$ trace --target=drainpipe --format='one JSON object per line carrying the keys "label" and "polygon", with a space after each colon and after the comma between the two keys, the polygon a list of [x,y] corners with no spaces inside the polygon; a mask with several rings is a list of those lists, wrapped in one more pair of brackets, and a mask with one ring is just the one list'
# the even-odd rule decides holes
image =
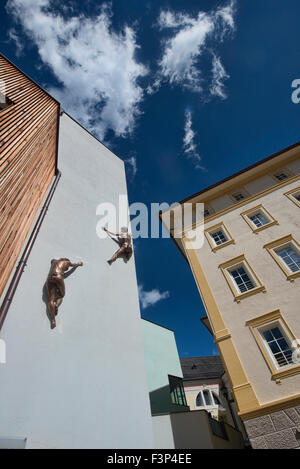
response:
{"label": "drainpipe", "polygon": [[61,176],[61,172],[58,170],[56,170],[56,174],[50,190],[47,197],[45,202],[41,210],[38,218],[18,264],[14,275],[11,281],[8,289],[0,309],[0,330],[1,330],[15,293],[23,273],[27,264],[28,259],[42,224],[56,188]]}

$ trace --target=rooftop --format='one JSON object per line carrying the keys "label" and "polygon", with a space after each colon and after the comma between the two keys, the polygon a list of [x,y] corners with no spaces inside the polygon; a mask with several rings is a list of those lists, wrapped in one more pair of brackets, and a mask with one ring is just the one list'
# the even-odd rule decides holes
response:
{"label": "rooftop", "polygon": [[181,366],[184,380],[195,379],[211,379],[220,378],[223,374],[225,370],[224,369],[220,356],[202,356],[198,357],[194,357],[180,358]]}

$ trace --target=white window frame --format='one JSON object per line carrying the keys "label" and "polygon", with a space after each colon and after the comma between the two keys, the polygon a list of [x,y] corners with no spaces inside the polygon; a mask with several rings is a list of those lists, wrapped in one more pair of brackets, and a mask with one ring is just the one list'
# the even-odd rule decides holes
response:
{"label": "white window frame", "polygon": [[[243,299],[254,294],[261,292],[265,293],[266,289],[260,280],[258,276],[248,262],[244,255],[241,256],[226,262],[220,265],[219,266],[233,294],[235,299],[239,303]],[[239,288],[230,271],[240,268],[238,267],[243,267],[250,279],[254,286],[255,287],[242,293]]]}
{"label": "white window frame", "polygon": [[295,335],[286,321],[280,310],[276,310],[269,313],[259,316],[247,321],[246,324],[249,328],[269,368],[272,375],[272,380],[276,381],[277,384],[281,384],[281,379],[296,375],[300,373],[300,363],[293,363],[280,367],[262,334],[263,331],[277,326],[280,328],[288,343],[291,349],[295,352],[298,343]]}
{"label": "white window frame", "polygon": [[[275,225],[279,225],[278,221],[274,218],[268,210],[261,204],[241,213],[241,215],[246,222],[250,227],[252,229],[253,233],[257,234],[266,229],[270,227]],[[256,214],[261,213],[265,218],[268,222],[265,224],[259,227],[252,221],[250,217]]]}
{"label": "white window frame", "polygon": [[288,367],[293,366],[293,363],[280,366],[277,361],[271,349],[263,335],[263,331],[264,332],[273,328],[278,327],[280,330],[283,336],[287,342],[291,350],[293,350],[292,347],[293,340],[280,319],[277,319],[277,320],[267,323],[257,328],[259,335],[260,333],[260,338],[264,347],[272,362],[275,369],[279,371],[279,370],[283,370]]}
{"label": "white window frame", "polygon": [[[223,403],[220,397],[216,391],[208,388],[204,388],[197,392],[197,394],[195,400],[195,408],[200,409],[211,409],[209,410],[218,409],[225,410],[224,404]],[[208,392],[210,397],[211,403],[210,405],[206,404],[206,402],[203,394],[204,390]],[[201,394],[202,402],[205,404],[202,406],[198,406],[197,403],[197,399],[199,394]],[[220,402],[220,405],[215,404],[213,394],[215,394],[218,398]]]}
{"label": "white window frame", "polygon": [[[225,226],[223,222],[222,222],[210,227],[206,229],[205,230],[205,235],[212,250],[214,252],[231,244],[235,244],[235,241],[228,230]],[[218,231],[222,231],[227,239],[224,243],[217,245],[212,235]]]}
{"label": "white window frame", "polygon": [[300,201],[295,197],[300,196],[300,187],[298,187],[296,188],[291,190],[286,193],[285,192],[285,196],[289,198],[291,201],[299,207],[300,207]]}
{"label": "white window frame", "polygon": [[[250,291],[256,288],[257,284],[251,273],[244,262],[239,263],[229,267],[226,269],[230,277],[236,291],[239,295]],[[235,278],[233,277],[231,272],[238,269],[243,268],[249,278],[249,279],[253,285],[253,288],[245,290],[247,291],[242,293],[237,283]]]}
{"label": "white window frame", "polygon": [[300,244],[294,239],[292,235],[288,235],[284,237],[274,241],[264,246],[285,274],[288,280],[294,282],[297,277],[300,277],[300,269],[295,272],[292,271],[277,252],[277,251],[286,247],[291,247],[300,255]]}

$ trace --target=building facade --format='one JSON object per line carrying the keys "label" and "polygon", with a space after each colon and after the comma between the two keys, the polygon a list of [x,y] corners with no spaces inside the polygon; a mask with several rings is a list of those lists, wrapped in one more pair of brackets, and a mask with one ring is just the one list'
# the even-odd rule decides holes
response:
{"label": "building facade", "polygon": [[[110,266],[107,261],[116,249],[116,244],[109,238],[101,239],[97,236],[96,225],[101,222],[97,213],[97,205],[103,202],[111,202],[118,210],[120,194],[127,195],[124,162],[65,113],[59,116],[59,104],[7,60],[1,56],[0,81],[5,81],[8,107],[3,105],[0,112],[1,158],[2,164],[0,201],[1,219],[1,239],[8,239],[1,247],[1,343],[6,345],[6,362],[0,360],[0,447],[23,447],[32,448],[152,448],[154,444],[147,383],[134,256],[127,262],[120,258]],[[45,286],[52,259],[68,258],[74,263],[82,261],[84,265],[65,278],[66,294],[59,308],[55,328],[51,329],[47,309]]]}
{"label": "building facade", "polygon": [[[171,234],[189,263],[199,290],[214,337],[230,380],[239,415],[243,421],[254,448],[296,448],[300,446],[300,366],[299,353],[300,323],[299,319],[300,281],[300,144],[296,144],[185,200],[180,203],[204,204],[203,216],[180,232],[174,224],[171,228]],[[198,233],[198,240],[203,234],[203,244],[199,246],[189,240],[193,233]],[[164,212],[161,217],[164,222],[171,212]]]}
{"label": "building facade", "polygon": [[188,404],[191,410],[195,410],[206,409],[215,419],[220,420],[226,416],[226,405],[221,394],[221,389],[223,388],[222,377],[224,370],[220,357],[216,356],[212,356],[210,357],[188,357],[180,359],[183,372],[184,382],[184,387]]}
{"label": "building facade", "polygon": [[229,424],[224,422],[219,422],[214,418],[212,418],[208,408],[199,408],[192,412],[186,402],[183,378],[185,371],[181,369],[182,360],[179,359],[175,338],[173,331],[146,320],[142,320],[149,394],[151,406],[154,441],[155,448],[160,449],[244,449],[243,437],[240,431]]}

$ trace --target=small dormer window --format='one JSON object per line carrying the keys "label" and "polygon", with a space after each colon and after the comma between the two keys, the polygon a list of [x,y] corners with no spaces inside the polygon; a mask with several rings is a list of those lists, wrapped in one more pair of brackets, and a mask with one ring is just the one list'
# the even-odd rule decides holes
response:
{"label": "small dormer window", "polygon": [[232,196],[236,202],[238,202],[246,198],[246,195],[242,192],[238,192],[234,194],[232,194]]}
{"label": "small dormer window", "polygon": [[289,170],[284,168],[284,169],[279,170],[278,172],[274,173],[273,177],[278,181],[281,182],[291,177],[292,175],[292,174]]}

